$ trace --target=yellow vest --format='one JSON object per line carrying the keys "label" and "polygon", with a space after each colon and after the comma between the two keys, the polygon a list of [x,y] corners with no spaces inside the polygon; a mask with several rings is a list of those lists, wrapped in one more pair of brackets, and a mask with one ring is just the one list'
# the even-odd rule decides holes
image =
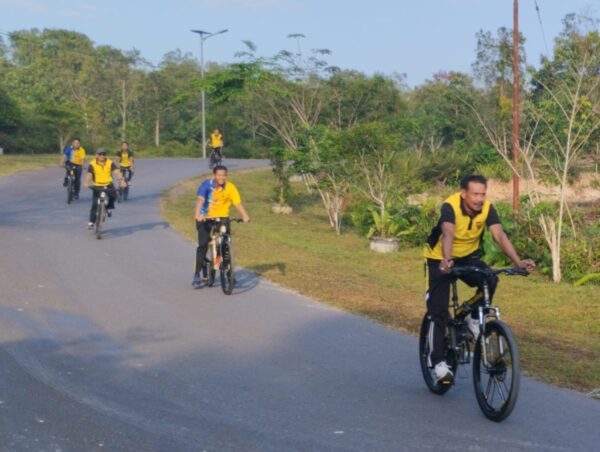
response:
{"label": "yellow vest", "polygon": [[90,163],[90,165],[93,169],[94,186],[99,187],[105,187],[112,183],[112,175],[111,170],[113,163],[108,157],[103,165],[101,165],[95,160]]}
{"label": "yellow vest", "polygon": [[120,155],[120,166],[122,167],[129,168],[131,165],[130,155],[129,151],[121,151],[119,155]]}
{"label": "yellow vest", "polygon": [[219,147],[223,147],[223,141],[222,136],[221,134],[217,134],[211,133],[211,146],[214,148]]}
{"label": "yellow vest", "polygon": [[[459,258],[467,256],[478,250],[489,212],[491,204],[489,200],[486,200],[480,213],[472,218],[461,210],[461,200],[460,191],[447,198],[444,202],[451,206],[454,212],[455,218],[455,233],[452,246],[452,258]],[[424,251],[424,257],[430,259],[443,260],[442,245],[442,236],[441,225],[437,225],[432,232]]]}

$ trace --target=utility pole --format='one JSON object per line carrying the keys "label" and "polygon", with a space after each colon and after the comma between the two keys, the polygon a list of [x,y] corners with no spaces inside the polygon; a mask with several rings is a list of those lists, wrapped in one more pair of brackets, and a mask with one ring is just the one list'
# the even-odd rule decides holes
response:
{"label": "utility pole", "polygon": [[520,106],[519,73],[519,42],[518,19],[518,0],[514,0],[513,37],[513,113],[512,145],[513,155],[513,165],[515,172],[513,175],[513,213],[519,213],[519,174],[515,171],[518,171],[519,149],[519,110]]}
{"label": "utility pole", "polygon": [[[198,34],[200,37],[200,63],[201,79],[205,78],[204,77],[204,57],[203,53],[204,43],[205,40],[211,37],[220,34],[225,33],[229,30],[226,29],[213,33],[201,30],[190,30],[194,33]],[[201,120],[202,128],[202,147],[203,159],[206,159],[206,132],[205,109],[205,91],[202,87],[201,94],[201,110],[202,122]]]}

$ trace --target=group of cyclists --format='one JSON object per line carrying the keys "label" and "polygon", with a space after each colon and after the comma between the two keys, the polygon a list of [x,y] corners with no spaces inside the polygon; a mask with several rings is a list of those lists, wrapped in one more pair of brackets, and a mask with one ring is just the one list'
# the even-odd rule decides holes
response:
{"label": "group of cyclists", "polygon": [[[113,176],[117,179],[119,186],[123,188],[130,186],[134,171],[134,153],[127,142],[123,141],[116,155],[118,165],[107,157],[107,152],[105,148],[100,147],[96,149],[95,158],[89,163],[84,182],[85,188],[91,188],[93,192],[92,201],[89,216],[88,229],[92,229],[96,220],[97,203],[101,192],[105,190],[108,196],[107,216],[111,217],[117,195],[113,181]],[[70,145],[64,148],[60,163],[66,170],[68,174],[72,169],[74,176],[73,199],[79,199],[81,184],[81,178],[86,160],[86,151],[81,145],[80,138],[74,137]],[[67,176],[64,177],[63,186],[67,186]]]}
{"label": "group of cyclists", "polygon": [[[517,268],[532,271],[536,264],[530,259],[521,259],[503,229],[497,211],[487,197],[487,179],[480,175],[469,175],[462,179],[459,191],[450,196],[443,202],[439,219],[428,237],[424,252],[427,287],[425,296],[427,317],[431,323],[428,338],[431,365],[436,383],[452,384],[454,377],[451,366],[445,359],[447,325],[449,318],[450,274],[453,268],[466,266],[484,268],[489,268],[482,259],[481,244],[486,226],[494,240]],[[213,168],[212,177],[202,182],[198,188],[194,219],[196,223],[197,235],[196,261],[192,284],[197,288],[204,283],[201,271],[210,238],[209,234],[214,220],[229,217],[231,205],[236,208],[245,223],[251,220],[241,200],[239,191],[233,183],[227,180],[228,172],[225,166],[219,164]],[[127,143],[123,142],[117,155],[118,165],[106,157],[106,149],[97,148],[95,159],[89,164],[84,185],[95,189],[88,224],[93,225],[96,213],[97,189],[107,189],[109,197],[108,213],[114,208],[115,192],[112,180],[114,175],[122,187],[130,183],[134,167],[134,156]],[[75,198],[79,193],[82,170],[86,154],[76,137],[70,146],[65,148],[61,163],[73,167],[75,175]],[[484,290],[483,272],[459,276],[466,284],[480,291]],[[210,147],[222,158],[223,139],[218,129],[211,134]],[[480,330],[479,321],[474,312],[467,320],[467,326],[475,341]],[[498,281],[487,278],[485,287],[489,290],[489,299],[493,296]]]}

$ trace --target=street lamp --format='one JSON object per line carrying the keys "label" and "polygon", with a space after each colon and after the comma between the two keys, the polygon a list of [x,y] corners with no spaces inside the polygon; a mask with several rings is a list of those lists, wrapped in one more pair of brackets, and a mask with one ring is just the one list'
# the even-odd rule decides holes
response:
{"label": "street lamp", "polygon": [[[197,33],[200,37],[200,55],[201,59],[200,62],[201,78],[204,79],[204,66],[203,47],[204,41],[213,36],[220,34],[226,33],[229,29],[223,29],[223,30],[213,33],[201,30],[190,30],[194,33]],[[206,159],[206,139],[205,116],[205,91],[202,87],[201,94],[202,124],[202,142],[203,158]]]}

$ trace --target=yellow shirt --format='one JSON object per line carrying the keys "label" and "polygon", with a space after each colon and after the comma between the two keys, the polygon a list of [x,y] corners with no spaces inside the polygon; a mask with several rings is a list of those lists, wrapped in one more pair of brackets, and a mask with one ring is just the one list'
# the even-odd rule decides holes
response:
{"label": "yellow shirt", "polygon": [[71,156],[70,162],[77,165],[82,165],[83,162],[86,156],[86,153],[85,148],[81,147],[77,150],[73,149]]}
{"label": "yellow shirt", "polygon": [[112,172],[117,169],[113,162],[107,158],[104,164],[99,164],[97,160],[91,162],[88,168],[88,172],[93,173],[94,187],[105,187],[112,183]]}
{"label": "yellow shirt", "polygon": [[127,168],[131,167],[132,163],[130,157],[133,157],[133,153],[130,151],[119,151],[120,162],[120,166],[126,168]]}
{"label": "yellow shirt", "polygon": [[232,204],[237,205],[241,203],[241,198],[238,189],[233,183],[226,181],[223,187],[218,187],[214,179],[206,179],[200,186],[196,195],[204,197],[205,200],[201,210],[201,213],[209,218],[216,218],[229,217],[229,211]]}
{"label": "yellow shirt", "polygon": [[223,147],[223,139],[221,134],[219,133],[220,134],[211,133],[211,145],[213,148],[222,147]]}
{"label": "yellow shirt", "polygon": [[[445,202],[451,206],[454,213],[455,221],[455,233],[452,245],[452,258],[459,258],[467,256],[478,250],[490,209],[491,204],[489,200],[486,200],[481,211],[474,217],[470,217],[461,207],[461,202],[460,191],[446,199]],[[439,224],[433,230],[428,239],[428,243],[425,248],[424,253],[424,258],[439,260],[443,260],[441,224]]]}

